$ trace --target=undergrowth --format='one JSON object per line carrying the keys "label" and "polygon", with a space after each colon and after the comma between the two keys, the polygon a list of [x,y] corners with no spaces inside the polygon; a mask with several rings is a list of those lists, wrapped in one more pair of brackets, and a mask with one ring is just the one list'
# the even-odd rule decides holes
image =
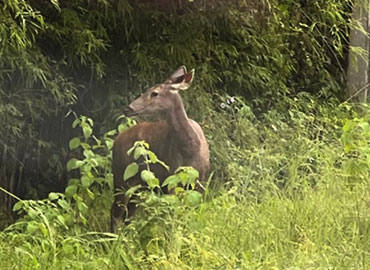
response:
{"label": "undergrowth", "polygon": [[[370,139],[370,114],[367,107],[363,106],[360,113],[350,105],[331,101],[323,105],[310,95],[301,94],[293,100],[287,100],[286,105],[290,109],[285,112],[273,110],[257,115],[238,97],[220,97],[220,109],[210,112],[210,117],[202,123],[206,130],[212,151],[213,175],[210,188],[202,201],[190,201],[174,195],[167,197],[149,190],[142,194],[139,212],[129,225],[122,227],[118,234],[107,233],[109,208],[112,201],[111,178],[109,166],[112,131],[103,138],[98,139],[93,136],[93,122],[83,117],[76,122],[82,129],[82,137],[71,139],[70,148],[76,151],[76,157],[69,164],[69,170],[78,170],[80,176],[72,179],[64,194],[50,193],[48,199],[37,201],[20,201],[16,206],[16,210],[23,211],[23,217],[0,233],[0,269],[291,269],[366,269],[370,263],[370,192],[369,179],[370,153],[368,143]],[[77,151],[82,151],[83,158],[78,158]]]}

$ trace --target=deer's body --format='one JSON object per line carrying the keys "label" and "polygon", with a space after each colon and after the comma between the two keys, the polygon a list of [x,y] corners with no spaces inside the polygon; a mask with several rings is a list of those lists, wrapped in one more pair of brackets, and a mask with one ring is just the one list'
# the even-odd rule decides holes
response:
{"label": "deer's body", "polygon": [[[115,192],[120,189],[126,191],[131,187],[144,182],[140,179],[140,173],[127,181],[123,181],[123,174],[127,165],[134,161],[132,157],[127,155],[127,151],[132,147],[135,141],[143,140],[149,143],[151,151],[157,154],[158,158],[166,163],[170,168],[170,172],[160,165],[155,165],[151,167],[157,178],[162,181],[176,170],[180,166],[191,166],[198,170],[200,181],[205,181],[208,176],[210,167],[208,143],[200,126],[193,120],[188,118],[184,108],[183,103],[178,91],[183,90],[188,88],[193,78],[193,71],[187,73],[185,67],[181,67],[172,75],[170,79],[149,89],[144,95],[130,104],[131,115],[150,113],[161,111],[166,113],[166,120],[155,122],[143,122],[125,131],[118,135],[114,143],[113,152],[113,168]],[[115,195],[115,200],[111,210],[111,231],[116,231],[116,222],[124,219],[133,215],[135,210],[135,204],[129,201],[131,200],[121,192]]]}

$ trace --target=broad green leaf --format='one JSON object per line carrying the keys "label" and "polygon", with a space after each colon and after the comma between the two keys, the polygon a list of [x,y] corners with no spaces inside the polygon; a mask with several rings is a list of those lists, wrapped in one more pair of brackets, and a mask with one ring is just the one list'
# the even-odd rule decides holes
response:
{"label": "broad green leaf", "polygon": [[143,170],[141,173],[141,179],[146,182],[154,178],[155,178],[155,176],[153,172],[147,170]]}
{"label": "broad green leaf", "polygon": [[34,209],[30,207],[30,208],[27,209],[27,212],[31,219],[34,219],[39,216],[38,212],[34,211],[36,210]]}
{"label": "broad green leaf", "polygon": [[113,146],[113,141],[111,140],[106,140],[105,143],[107,147],[108,150],[111,150]]}
{"label": "broad green leaf", "polygon": [[156,178],[153,172],[147,170],[143,170],[141,173],[141,177],[143,181],[145,181],[150,189],[152,189],[156,187],[159,187],[159,179]]}
{"label": "broad green leaf", "polygon": [[59,194],[54,192],[50,192],[48,196],[49,200],[55,200],[59,198]]}
{"label": "broad green leaf", "polygon": [[195,169],[192,167],[188,167],[186,171],[186,172],[191,179],[194,180],[198,179],[199,177],[199,172]]}
{"label": "broad green leaf", "polygon": [[177,185],[174,189],[175,194],[177,195],[184,192],[185,191],[183,187],[178,186]]}
{"label": "broad green leaf", "polygon": [[200,204],[202,200],[202,194],[197,191],[193,190],[191,190],[187,192],[184,198],[185,201],[188,205],[195,206]]}
{"label": "broad green leaf", "polygon": [[103,135],[106,136],[112,136],[117,134],[117,131],[115,130],[111,130],[107,132]]}
{"label": "broad green leaf", "polygon": [[83,131],[83,132],[85,139],[88,139],[92,134],[92,129],[89,125],[85,125],[82,127]]}
{"label": "broad green leaf", "polygon": [[169,190],[173,189],[174,187],[178,186],[178,183],[182,180],[176,175],[172,175],[168,177],[167,177],[164,182],[163,181],[162,187],[167,185]]}
{"label": "broad green leaf", "polygon": [[122,124],[121,123],[118,127],[118,131],[121,132],[122,132],[129,127],[125,126],[127,125]]}
{"label": "broad green leaf", "polygon": [[23,209],[24,203],[23,201],[18,201],[13,207],[13,211],[17,211],[21,209],[22,207]]}
{"label": "broad green leaf", "polygon": [[148,187],[151,189],[155,189],[153,188],[159,187],[159,179],[157,178],[152,178],[147,181]]}
{"label": "broad green leaf", "polygon": [[81,140],[80,142],[80,138],[76,137],[72,139],[71,139],[69,143],[69,146],[70,150],[76,149],[79,145],[80,147]]}
{"label": "broad green leaf", "polygon": [[94,182],[94,178],[90,177],[86,175],[85,175],[81,177],[81,184],[85,187],[90,187],[93,182]]}
{"label": "broad green leaf", "polygon": [[79,200],[77,202],[77,206],[80,212],[84,214],[86,214],[88,209],[88,207],[83,201]]}
{"label": "broad green leaf", "polygon": [[93,151],[89,149],[85,149],[83,152],[84,156],[87,158],[93,158],[95,155]]}
{"label": "broad green leaf", "polygon": [[74,194],[75,195],[77,192],[78,186],[76,185],[70,185],[72,186],[68,186],[65,191],[65,194],[67,198],[72,198]]}
{"label": "broad green leaf", "polygon": [[151,162],[151,163],[155,163],[153,164],[157,163],[158,159],[156,154],[154,152],[150,151],[148,151],[149,159]]}
{"label": "broad green leaf", "polygon": [[80,183],[80,179],[74,178],[70,179],[68,182],[68,186],[74,185],[78,185]]}
{"label": "broad green leaf", "polygon": [[143,147],[140,146],[136,148],[134,154],[134,159],[136,160],[140,157],[148,154],[148,150],[147,150]]}
{"label": "broad green leaf", "polygon": [[138,173],[139,167],[137,163],[133,162],[134,163],[129,164],[126,168],[124,172],[124,181],[125,181],[134,176]]}
{"label": "broad green leaf", "polygon": [[66,168],[67,166],[67,171],[70,171],[74,169],[78,168],[80,163],[77,162],[80,160],[73,158],[71,159],[67,162]]}
{"label": "broad green leaf", "polygon": [[60,206],[64,209],[66,210],[71,208],[70,204],[67,204],[69,203],[65,200],[63,199],[59,199],[61,200],[57,200],[59,201],[57,202],[59,206]]}
{"label": "broad green leaf", "polygon": [[89,149],[92,147],[87,143],[81,142],[80,145],[81,145],[83,149]]}

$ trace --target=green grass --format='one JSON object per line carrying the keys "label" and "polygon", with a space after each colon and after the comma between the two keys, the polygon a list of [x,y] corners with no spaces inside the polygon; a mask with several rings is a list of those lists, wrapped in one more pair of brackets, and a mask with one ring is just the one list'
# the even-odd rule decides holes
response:
{"label": "green grass", "polygon": [[137,231],[142,227],[140,222],[135,222],[118,237],[108,234],[89,233],[73,236],[55,236],[48,239],[48,234],[35,236],[20,232],[12,231],[1,233],[0,252],[1,269],[365,269],[370,263],[370,189],[368,181],[349,185],[344,178],[333,178],[313,188],[306,186],[297,197],[283,192],[276,194],[267,194],[260,203],[238,195],[238,188],[233,189],[203,203],[185,214],[182,208],[180,213],[174,212],[170,220],[150,224],[150,230],[144,229]]}
{"label": "green grass", "polygon": [[[223,174],[229,181],[228,185],[207,195],[205,201],[194,207],[181,203],[143,203],[142,210],[133,221],[118,234],[105,233],[108,227],[109,204],[103,193],[96,209],[89,209],[88,224],[65,228],[58,223],[58,207],[48,208],[41,204],[35,207],[36,211],[28,221],[21,220],[0,233],[0,269],[231,269],[287,269],[291,270],[306,269],[368,269],[370,265],[370,154],[368,150],[368,142],[370,138],[369,116],[364,116],[334,113],[328,120],[328,115],[313,118],[299,112],[293,115],[291,120],[266,119],[254,124],[254,134],[263,138],[263,143],[247,134],[236,142],[221,140],[224,130],[219,130],[218,139],[211,142],[212,147],[218,147],[220,155],[215,151],[216,173],[213,182],[220,181]],[[238,118],[236,122],[228,121],[239,128],[250,125],[248,118]]]}

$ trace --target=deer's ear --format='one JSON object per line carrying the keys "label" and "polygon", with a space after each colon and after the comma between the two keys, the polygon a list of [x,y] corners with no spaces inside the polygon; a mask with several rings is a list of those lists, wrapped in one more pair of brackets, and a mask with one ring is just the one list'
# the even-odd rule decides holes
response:
{"label": "deer's ear", "polygon": [[177,83],[173,83],[171,86],[172,89],[177,91],[178,90],[185,90],[189,88],[193,80],[195,71],[193,68],[191,71],[185,74],[184,75],[181,82]]}
{"label": "deer's ear", "polygon": [[183,82],[189,85],[189,87],[192,82],[194,77],[195,70],[193,68],[190,72],[186,73],[184,77]]}
{"label": "deer's ear", "polygon": [[185,66],[181,66],[170,76],[169,80],[174,84],[181,83],[184,79],[187,74],[186,68]]}

